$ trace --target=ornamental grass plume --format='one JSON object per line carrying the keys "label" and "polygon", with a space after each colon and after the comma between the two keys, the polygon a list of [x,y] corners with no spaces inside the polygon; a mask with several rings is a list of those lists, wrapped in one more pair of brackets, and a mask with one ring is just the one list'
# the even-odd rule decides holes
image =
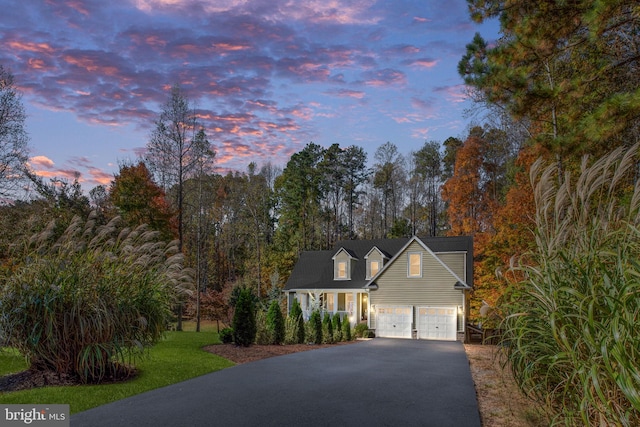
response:
{"label": "ornamental grass plume", "polygon": [[28,244],[13,256],[21,261],[14,271],[0,277],[0,335],[5,337],[7,345],[16,348],[27,358],[33,370],[47,370],[76,377],[83,382],[97,382],[120,375],[128,369],[125,365],[130,364],[143,354],[143,350],[161,338],[171,317],[171,308],[178,295],[185,292],[192,280],[192,273],[182,267],[182,255],[177,250],[177,242],[168,243],[158,239],[158,233],[143,226],[132,229],[124,227],[120,218],[115,218],[105,225],[96,226],[96,216],[93,212],[86,220],[76,217],[58,239],[53,237],[54,223],[30,239]]}
{"label": "ornamental grass plume", "polygon": [[526,394],[541,403],[548,411],[554,424],[577,425],[612,425],[635,426],[640,425],[640,299],[640,184],[638,180],[638,144],[626,150],[618,149],[591,164],[586,157],[576,180],[567,172],[559,181],[555,165],[544,169],[540,160],[530,169],[536,204],[536,250],[526,256],[527,264],[514,267],[524,273],[524,281],[512,286],[503,307],[508,314],[502,324],[504,332],[502,341],[517,383]]}

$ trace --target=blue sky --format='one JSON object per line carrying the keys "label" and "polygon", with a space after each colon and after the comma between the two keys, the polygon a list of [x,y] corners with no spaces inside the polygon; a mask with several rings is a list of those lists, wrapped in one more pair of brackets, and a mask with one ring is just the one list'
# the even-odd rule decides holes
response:
{"label": "blue sky", "polygon": [[39,0],[20,1],[0,0],[0,63],[13,73],[28,115],[26,126],[30,135],[31,165],[41,176],[72,179],[77,171],[85,188],[109,183],[121,162],[136,159],[147,143],[149,134],[172,85],[179,83],[196,106],[201,122],[216,150],[218,170],[245,170],[250,161],[284,166],[289,157],[311,141],[326,147],[334,143],[364,147],[372,160],[374,151],[387,140],[397,145],[403,154],[420,148],[425,141],[443,141],[450,136],[464,136],[469,121],[463,114],[469,106],[456,65],[476,31],[490,41],[498,38],[498,22],[479,25],[470,21],[465,0],[380,1],[294,0]]}

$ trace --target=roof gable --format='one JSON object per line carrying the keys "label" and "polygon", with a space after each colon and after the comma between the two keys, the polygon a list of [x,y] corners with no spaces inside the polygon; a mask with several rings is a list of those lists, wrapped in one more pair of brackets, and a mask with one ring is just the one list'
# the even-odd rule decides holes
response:
{"label": "roof gable", "polygon": [[341,253],[345,253],[349,258],[358,260],[358,258],[356,253],[343,247],[341,247],[335,254],[332,258],[334,261]]}
{"label": "roof gable", "polygon": [[388,259],[392,256],[384,251],[380,250],[377,246],[373,246],[369,252],[363,257],[366,259],[372,256],[373,253],[376,252],[384,259]]}
{"label": "roof gable", "polygon": [[374,283],[375,279],[385,272],[414,242],[418,243],[424,250],[453,276],[457,281],[455,285],[456,289],[472,289],[466,282],[465,279],[460,277],[445,263],[418,237],[414,236],[390,259],[376,275],[369,280],[367,287],[375,286]]}

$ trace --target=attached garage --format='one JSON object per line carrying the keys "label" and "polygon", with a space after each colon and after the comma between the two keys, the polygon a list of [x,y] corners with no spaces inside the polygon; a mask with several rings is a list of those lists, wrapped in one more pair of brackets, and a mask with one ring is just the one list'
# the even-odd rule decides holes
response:
{"label": "attached garage", "polygon": [[450,340],[455,341],[457,337],[457,307],[434,307],[424,306],[422,307],[417,307],[416,319],[417,327],[417,339],[444,340]]}
{"label": "attached garage", "polygon": [[413,306],[381,306],[376,307],[376,336],[380,337],[395,338],[405,338],[412,339]]}

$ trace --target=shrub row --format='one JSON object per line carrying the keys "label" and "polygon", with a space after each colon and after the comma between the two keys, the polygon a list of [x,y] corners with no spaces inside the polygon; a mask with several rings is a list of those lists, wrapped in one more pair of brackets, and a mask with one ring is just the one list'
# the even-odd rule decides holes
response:
{"label": "shrub row", "polygon": [[238,294],[232,328],[225,328],[220,333],[220,338],[223,343],[234,343],[240,346],[248,346],[254,343],[259,345],[280,344],[301,344],[305,343],[322,344],[329,344],[353,339],[349,321],[342,322],[339,314],[332,315],[325,313],[323,317],[319,311],[313,311],[308,322],[304,322],[302,311],[298,302],[294,301],[290,314],[285,318],[277,301],[271,303],[267,312],[256,309],[254,300],[249,289],[241,289]]}

